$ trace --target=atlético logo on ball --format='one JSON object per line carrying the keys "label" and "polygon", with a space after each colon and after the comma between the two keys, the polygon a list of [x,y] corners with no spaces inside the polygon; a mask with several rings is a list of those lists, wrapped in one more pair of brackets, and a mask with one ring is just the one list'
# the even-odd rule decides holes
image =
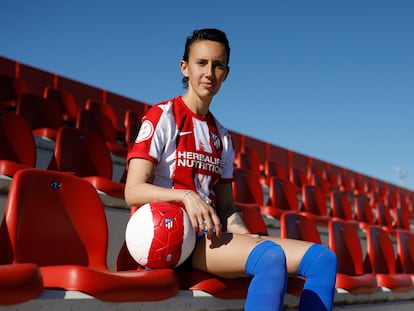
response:
{"label": "atl\u00e9tico logo on ball", "polygon": [[174,225],[174,219],[172,218],[165,218],[164,220],[164,224],[167,229],[172,229]]}

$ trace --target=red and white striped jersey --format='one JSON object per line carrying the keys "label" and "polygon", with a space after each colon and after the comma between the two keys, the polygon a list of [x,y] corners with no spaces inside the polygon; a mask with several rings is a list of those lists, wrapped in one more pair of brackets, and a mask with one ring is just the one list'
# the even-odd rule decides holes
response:
{"label": "red and white striped jersey", "polygon": [[133,158],[142,158],[152,161],[156,166],[153,183],[159,186],[178,189],[190,189],[196,191],[208,201],[214,202],[213,186],[218,182],[232,182],[233,176],[234,150],[230,134],[215,118],[210,112],[204,117],[193,113],[185,104],[180,96],[171,100],[154,105],[147,113],[143,120],[139,133],[127,156],[127,161]]}

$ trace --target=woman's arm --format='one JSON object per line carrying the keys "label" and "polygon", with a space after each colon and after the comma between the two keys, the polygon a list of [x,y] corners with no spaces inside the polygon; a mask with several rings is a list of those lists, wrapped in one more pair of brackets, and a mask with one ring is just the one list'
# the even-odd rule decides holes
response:
{"label": "woman's arm", "polygon": [[139,206],[149,202],[159,201],[183,203],[195,231],[203,232],[204,230],[208,230],[208,236],[211,237],[213,233],[213,228],[215,228],[217,236],[221,235],[221,227],[220,220],[213,207],[206,203],[198,194],[191,190],[177,189],[171,189],[158,186],[152,184],[154,170],[155,166],[151,161],[143,159],[135,158],[129,161],[128,171],[125,188],[125,200],[129,206],[135,205]]}
{"label": "woman's arm", "polygon": [[244,234],[250,233],[243,221],[238,210],[236,208],[234,204],[233,194],[232,189],[232,183],[219,183],[214,186],[214,190],[216,195],[216,206],[217,212],[222,222],[222,223],[226,224],[226,228],[228,232]]}

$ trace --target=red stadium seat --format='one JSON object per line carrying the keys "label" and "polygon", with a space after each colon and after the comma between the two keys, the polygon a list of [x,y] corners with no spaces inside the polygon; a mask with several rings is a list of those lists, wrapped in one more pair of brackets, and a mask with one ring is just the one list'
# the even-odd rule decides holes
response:
{"label": "red stadium seat", "polygon": [[28,169],[17,172],[12,182],[5,213],[5,219],[15,257],[17,263],[33,262],[39,265],[43,279],[45,288],[81,291],[101,300],[115,302],[162,300],[174,296],[178,290],[178,284],[172,269],[157,269],[149,271],[119,272],[110,271],[107,266],[108,226],[104,208],[93,186],[85,180],[71,174],[37,169]]}
{"label": "red stadium seat", "polygon": [[292,184],[295,185],[296,189],[299,194],[301,190],[303,185],[308,184],[308,180],[305,172],[299,169],[294,167],[290,167],[289,172],[289,179]]}
{"label": "red stadium seat", "polygon": [[0,175],[4,175],[10,178],[19,170],[23,168],[33,168],[36,164],[36,144],[30,127],[27,121],[22,117],[11,112],[5,111],[0,109]]}
{"label": "red stadium seat", "polygon": [[124,122],[125,132],[125,142],[127,146],[130,146],[135,140],[138,134],[142,121],[142,114],[139,112],[129,109],[125,112]]}
{"label": "red stadium seat", "polygon": [[235,167],[234,172],[233,193],[235,202],[248,204],[253,203],[262,206],[264,202],[263,191],[262,186],[258,177],[254,172],[248,169],[244,168],[239,168]]}
{"label": "red stadium seat", "polygon": [[352,223],[345,220],[336,218],[331,220],[328,225],[329,247],[334,251],[337,256],[338,262],[336,284],[336,288],[342,288],[353,294],[369,294],[374,293],[378,288],[376,278],[373,273],[364,273],[363,268],[363,254],[357,227]]}
{"label": "red stadium seat", "polygon": [[43,291],[43,280],[38,266],[33,263],[14,263],[14,255],[5,219],[3,218],[0,228],[0,306],[16,304],[24,302],[39,296]]}
{"label": "red stadium seat", "polygon": [[345,220],[352,223],[353,225],[357,226],[359,225],[354,216],[350,199],[348,198],[346,194],[337,190],[333,190],[329,193],[331,212],[331,217],[338,218]]}
{"label": "red stadium seat", "polygon": [[43,96],[48,99],[51,103],[57,107],[60,111],[62,118],[67,125],[73,126],[76,122],[77,115],[78,111],[78,106],[76,100],[74,96],[71,92],[65,90],[52,87],[46,87],[44,90]]}
{"label": "red stadium seat", "polygon": [[34,135],[48,138],[55,141],[56,139],[57,130],[64,125],[64,123],[59,109],[46,98],[37,95],[26,93],[21,95],[16,108],[16,114],[22,115],[29,123]]}
{"label": "red stadium seat", "polygon": [[85,109],[95,111],[97,111],[106,115],[111,121],[116,131],[117,135],[118,138],[122,138],[123,140],[125,133],[125,128],[123,124],[119,126],[117,116],[114,108],[110,104],[106,104],[99,101],[88,99],[85,104]]}
{"label": "red stadium seat", "polygon": [[387,205],[381,202],[377,202],[373,205],[375,206],[376,216],[376,224],[382,226],[384,230],[385,230],[389,233],[394,233],[394,228],[393,221],[390,210],[389,209]]}
{"label": "red stadium seat", "polygon": [[314,185],[308,184],[304,184],[302,187],[302,207],[301,211],[307,214],[319,224],[322,225],[326,225],[331,218],[328,214],[327,203],[326,197],[320,188]]}
{"label": "red stadium seat", "polygon": [[261,207],[261,213],[264,215],[271,216],[276,218],[280,217],[282,213],[289,211],[299,211],[299,204],[297,196],[296,188],[289,180],[276,177],[271,177],[269,185],[269,204]]}
{"label": "red stadium seat", "polygon": [[281,215],[280,220],[280,236],[283,238],[288,238],[306,241],[321,244],[321,240],[320,235],[315,222],[312,218],[305,214],[301,214],[300,212],[286,212]]}
{"label": "red stadium seat", "polygon": [[410,275],[406,274],[397,273],[395,252],[393,244],[389,235],[381,226],[375,225],[368,227],[366,231],[367,243],[367,254],[364,260],[363,266],[365,273],[373,273],[376,277],[378,286],[387,288],[395,292],[406,292],[412,290],[413,284]]}
{"label": "red stadium seat", "polygon": [[0,108],[8,109],[13,110],[16,108],[18,100],[21,94],[29,92],[29,87],[27,83],[24,79],[1,74],[0,75]]}
{"label": "red stadium seat", "polygon": [[263,171],[265,184],[269,186],[270,184],[270,179],[273,177],[277,177],[281,179],[288,179],[288,175],[286,171],[283,166],[279,163],[275,161],[267,160],[266,159],[263,165]]}
{"label": "red stadium seat", "polygon": [[353,202],[354,202],[353,207],[354,205],[355,218],[358,222],[360,228],[365,230],[367,227],[375,224],[375,218],[372,207],[369,200],[366,196],[358,195],[354,197]]}
{"label": "red stadium seat", "polygon": [[33,263],[15,263],[13,264],[0,265],[0,306],[19,304],[35,298],[43,292],[43,280],[38,266]]}
{"label": "red stadium seat", "polygon": [[96,111],[91,110],[81,109],[78,114],[76,124],[76,128],[90,131],[99,135],[104,139],[111,153],[120,157],[125,158],[128,150],[126,146],[122,144],[118,144],[117,139],[117,133],[115,127],[114,127],[110,118],[102,112]]}
{"label": "red stadium seat", "polygon": [[124,199],[124,190],[125,184],[112,180],[113,166],[111,156],[109,151],[102,137],[89,131],[70,127],[61,127],[58,131],[53,155],[49,164],[48,169],[64,172],[70,172],[89,181],[96,189],[110,196],[121,199]]}
{"label": "red stadium seat", "polygon": [[397,272],[406,274],[410,275],[411,279],[414,285],[414,233],[403,230],[399,230],[396,232],[397,252]]}

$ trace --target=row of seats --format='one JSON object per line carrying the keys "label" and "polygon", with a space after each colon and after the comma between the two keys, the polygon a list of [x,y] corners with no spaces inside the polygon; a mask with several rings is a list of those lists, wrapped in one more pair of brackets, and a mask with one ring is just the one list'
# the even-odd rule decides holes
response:
{"label": "row of seats", "polygon": [[31,94],[28,85],[23,79],[2,75],[0,75],[0,108],[16,111],[16,113],[25,117],[32,129],[34,134],[40,136],[55,140],[57,130],[63,125],[87,129],[97,133],[105,139],[111,152],[122,157],[126,156],[127,148],[135,138],[137,131],[140,126],[142,115],[137,111],[130,109],[125,111],[123,124],[119,124],[115,110],[111,105],[92,99],[88,99],[83,106],[79,108],[74,96],[71,92],[61,89],[49,86],[45,88],[42,96]]}
{"label": "row of seats", "polygon": [[[304,172],[291,166],[288,171],[275,161],[266,161],[264,166],[260,164],[257,155],[253,152],[248,153],[240,150],[237,154],[235,163],[236,169],[243,171],[235,173],[236,183],[235,196],[239,202],[256,202],[263,206],[262,211],[264,215],[268,215],[278,218],[281,212],[285,210],[303,210],[315,214],[320,222],[326,222],[330,215],[350,220],[357,220],[371,224],[377,223],[390,229],[395,228],[409,230],[409,220],[414,217],[414,212],[411,197],[403,196],[398,193],[385,192],[378,189],[369,188],[358,191],[354,188],[347,188],[331,184],[323,188],[322,184],[328,184],[327,180],[320,174],[315,172],[308,173],[308,178]],[[359,205],[364,197],[367,201],[362,205],[369,215],[365,215]],[[263,202],[263,187],[269,192],[268,198]],[[236,191],[237,187],[242,188],[240,191]]]}
{"label": "row of seats", "polygon": [[[18,303],[36,297],[46,288],[81,291],[101,300],[110,301],[137,301],[160,300],[174,296],[179,289],[193,289],[204,290],[217,297],[226,299],[245,298],[249,283],[249,278],[225,279],[192,269],[184,270],[160,269],[146,270],[131,262],[125,246],[120,251],[115,271],[110,271],[106,264],[108,241],[107,221],[102,203],[94,187],[87,181],[71,174],[39,169],[24,169],[17,172],[13,179],[0,232],[1,249],[0,256],[0,304]],[[328,223],[329,246],[338,256],[338,271],[336,287],[345,289],[354,294],[372,294],[380,287],[386,287],[395,292],[404,292],[413,289],[414,263],[411,255],[414,251],[414,233],[400,230],[396,233],[397,249],[396,254],[389,234],[379,226],[373,225],[366,228],[366,254],[364,258],[360,238],[361,230],[349,222],[332,218]],[[281,237],[292,238],[321,243],[316,223],[306,214],[291,211],[282,214],[280,220]],[[299,296],[303,282],[300,277],[290,277],[288,291]],[[245,205],[241,210],[243,219],[251,219],[253,214],[260,215],[259,210]],[[261,232],[264,228],[251,223],[248,228],[253,232]],[[14,293],[3,301],[2,296],[5,291]]]}

